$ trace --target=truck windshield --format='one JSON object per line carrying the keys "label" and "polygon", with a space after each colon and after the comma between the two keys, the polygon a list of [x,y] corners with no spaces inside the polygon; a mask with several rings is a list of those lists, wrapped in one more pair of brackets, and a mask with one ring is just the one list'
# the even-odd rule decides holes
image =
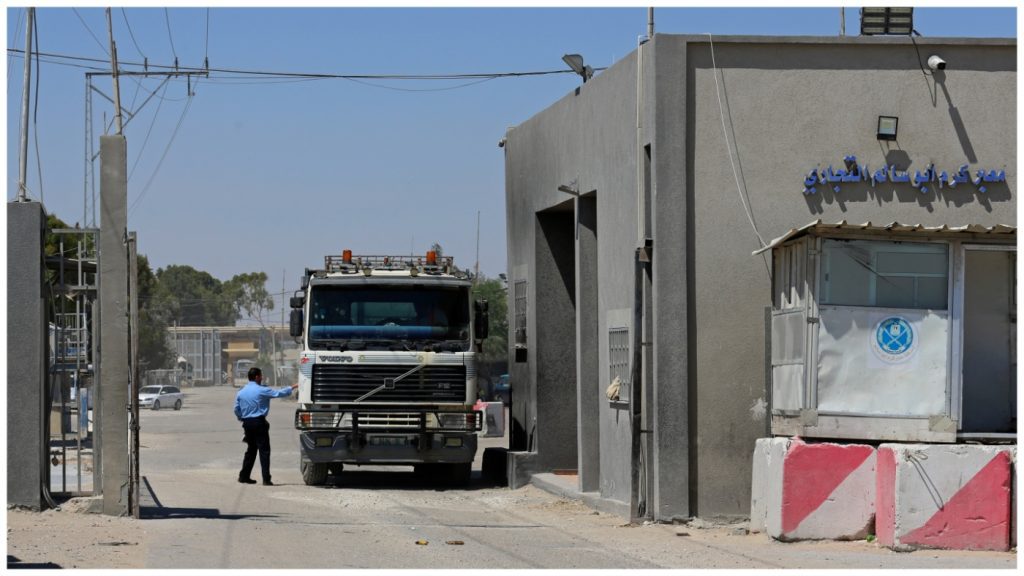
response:
{"label": "truck windshield", "polygon": [[340,345],[355,348],[368,345],[389,346],[396,344],[409,349],[459,343],[458,349],[465,349],[469,338],[469,290],[464,287],[435,287],[391,285],[367,287],[350,287],[334,285],[313,287],[311,294],[309,333],[311,345]]}

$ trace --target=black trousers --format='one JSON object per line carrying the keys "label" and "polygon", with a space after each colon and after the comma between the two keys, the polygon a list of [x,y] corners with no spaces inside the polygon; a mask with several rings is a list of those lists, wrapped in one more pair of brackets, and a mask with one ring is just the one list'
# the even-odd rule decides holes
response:
{"label": "black trousers", "polygon": [[257,451],[259,455],[263,482],[271,482],[270,463],[270,453],[269,424],[264,417],[243,419],[244,441],[248,446],[243,458],[242,468],[239,474],[240,479],[249,479],[255,463]]}

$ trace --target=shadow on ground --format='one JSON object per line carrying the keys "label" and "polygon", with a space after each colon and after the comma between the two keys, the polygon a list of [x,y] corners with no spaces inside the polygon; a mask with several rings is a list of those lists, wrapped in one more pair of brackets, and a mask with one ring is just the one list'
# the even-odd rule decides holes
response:
{"label": "shadow on ground", "polygon": [[21,560],[16,557],[11,555],[7,555],[7,569],[58,569],[63,568],[59,565],[51,562],[31,563],[22,562]]}

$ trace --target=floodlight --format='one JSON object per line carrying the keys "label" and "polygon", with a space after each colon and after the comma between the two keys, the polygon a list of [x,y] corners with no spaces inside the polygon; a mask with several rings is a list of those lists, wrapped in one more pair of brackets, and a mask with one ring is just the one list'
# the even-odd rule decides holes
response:
{"label": "floodlight", "polygon": [[891,8],[861,7],[861,35],[910,35],[913,31],[913,8],[907,7]]}

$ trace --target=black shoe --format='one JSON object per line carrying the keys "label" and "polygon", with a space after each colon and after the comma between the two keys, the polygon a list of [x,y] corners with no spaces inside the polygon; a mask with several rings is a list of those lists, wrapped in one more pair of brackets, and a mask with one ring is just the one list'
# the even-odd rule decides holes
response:
{"label": "black shoe", "polygon": [[[272,486],[276,485],[270,480],[266,480],[262,482],[262,485],[267,486]],[[252,482],[255,483],[255,481]]]}
{"label": "black shoe", "polygon": [[238,480],[239,483],[248,484],[256,484],[256,481],[252,479],[239,477]]}

